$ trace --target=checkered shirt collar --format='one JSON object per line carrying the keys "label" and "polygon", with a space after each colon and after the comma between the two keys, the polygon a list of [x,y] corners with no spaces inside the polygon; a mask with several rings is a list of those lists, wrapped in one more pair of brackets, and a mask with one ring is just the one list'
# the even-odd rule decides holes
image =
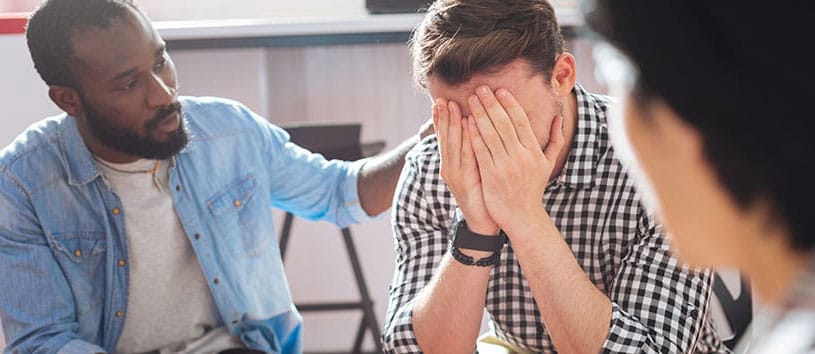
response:
{"label": "checkered shirt collar", "polygon": [[577,123],[574,138],[570,147],[570,151],[563,169],[556,181],[557,184],[580,189],[593,187],[599,160],[607,152],[607,146],[601,142],[609,140],[605,137],[606,131],[602,128],[605,124],[605,104],[601,104],[595,97],[587,93],[583,87],[577,84],[574,88],[577,105]]}

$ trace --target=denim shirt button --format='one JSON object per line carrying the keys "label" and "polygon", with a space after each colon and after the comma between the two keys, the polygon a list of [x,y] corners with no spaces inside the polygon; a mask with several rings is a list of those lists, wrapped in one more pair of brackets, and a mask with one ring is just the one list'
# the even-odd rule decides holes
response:
{"label": "denim shirt button", "polygon": [[112,214],[115,215],[119,215],[121,212],[120,208],[116,207],[118,208],[113,208],[112,210]]}
{"label": "denim shirt button", "polygon": [[82,254],[81,250],[77,249],[74,251],[74,255],[79,258],[80,256],[81,258]]}
{"label": "denim shirt button", "polygon": [[118,319],[119,318],[123,317],[123,312],[119,311],[116,311],[115,315]]}

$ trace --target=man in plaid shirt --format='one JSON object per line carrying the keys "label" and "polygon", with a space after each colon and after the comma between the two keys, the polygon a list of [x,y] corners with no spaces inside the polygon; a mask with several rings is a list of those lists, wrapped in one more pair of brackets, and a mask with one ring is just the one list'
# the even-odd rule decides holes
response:
{"label": "man in plaid shirt", "polygon": [[[397,257],[383,339],[387,352],[468,353],[492,345],[513,353],[542,352],[583,353],[612,352],[645,352],[652,353],[711,352],[725,351],[710,321],[711,271],[683,267],[670,253],[664,231],[644,209],[630,176],[625,172],[608,139],[606,123],[607,99],[589,93],[576,83],[575,59],[563,50],[563,41],[552,6],[544,0],[439,0],[434,3],[411,41],[415,77],[434,99],[433,114],[437,135],[424,140],[408,157],[397,190],[393,223]],[[478,338],[484,308],[490,316],[490,333]]]}

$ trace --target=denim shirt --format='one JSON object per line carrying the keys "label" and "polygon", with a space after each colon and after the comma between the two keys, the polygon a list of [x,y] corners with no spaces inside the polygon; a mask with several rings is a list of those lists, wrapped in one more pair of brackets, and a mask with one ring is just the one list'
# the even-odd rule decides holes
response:
{"label": "denim shirt", "polygon": [[[183,116],[191,141],[175,158],[168,177],[176,213],[197,256],[224,325],[249,348],[275,353],[301,353],[301,321],[290,296],[271,216],[273,206],[310,219],[324,220],[343,226],[369,218],[358,203],[357,176],[364,162],[328,161],[289,142],[288,134],[238,103],[222,99],[182,97]],[[123,210],[119,198],[105,183],[77,129],[74,118],[64,115],[40,121],[21,135],[0,153],[0,317],[8,344],[7,353],[79,353],[113,352],[127,316],[128,290],[128,257]]]}

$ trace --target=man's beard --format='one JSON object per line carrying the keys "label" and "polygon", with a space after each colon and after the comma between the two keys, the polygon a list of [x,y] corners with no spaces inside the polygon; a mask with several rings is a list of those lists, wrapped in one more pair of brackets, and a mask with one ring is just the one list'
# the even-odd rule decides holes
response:
{"label": "man's beard", "polygon": [[167,140],[162,142],[151,138],[153,133],[164,118],[177,112],[181,117],[181,104],[177,101],[159,110],[144,126],[145,136],[140,136],[135,132],[111,123],[111,120],[98,113],[83,97],[82,99],[85,110],[85,116],[91,133],[104,144],[123,153],[149,159],[164,160],[177,154],[187,145],[189,138],[185,129],[184,120],[180,119],[179,127],[169,135]]}

